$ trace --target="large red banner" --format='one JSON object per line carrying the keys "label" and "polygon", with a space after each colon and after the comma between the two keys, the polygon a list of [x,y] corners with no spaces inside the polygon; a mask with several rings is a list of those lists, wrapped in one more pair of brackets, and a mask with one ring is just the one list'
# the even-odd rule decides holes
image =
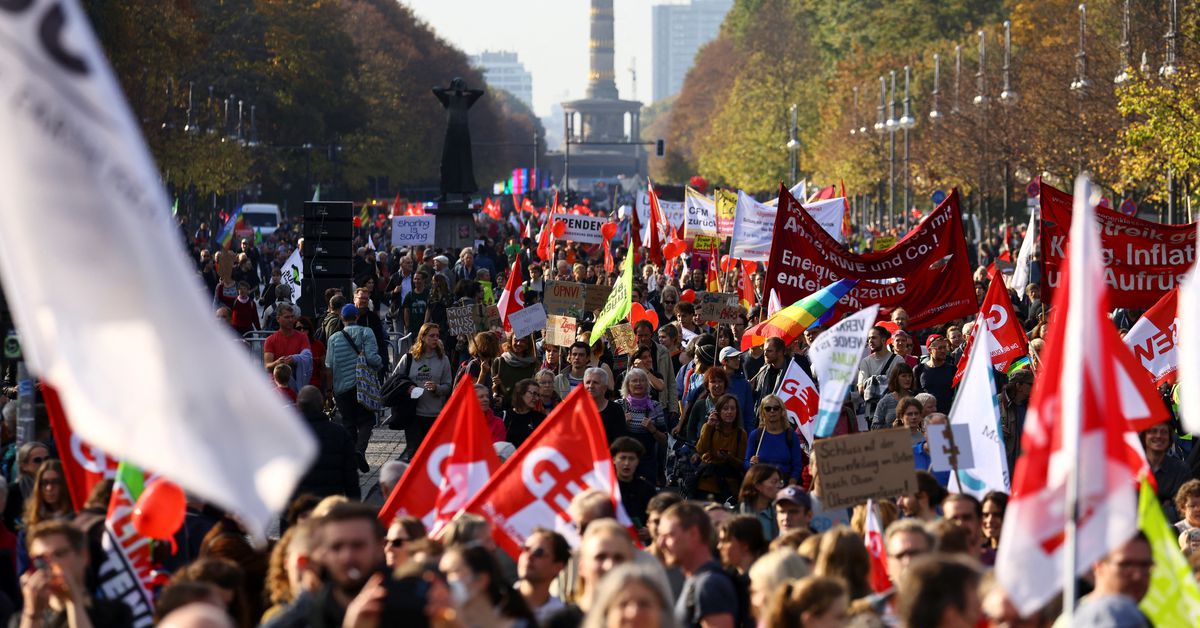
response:
{"label": "large red banner", "polygon": [[[1196,222],[1186,225],[1161,224],[1129,216],[1097,205],[1094,215],[1101,231],[1102,256],[1105,264],[1104,275],[1108,288],[1109,306],[1116,308],[1149,308],[1176,286],[1195,261],[1197,230]],[[1044,183],[1040,185],[1042,219],[1041,252],[1043,267],[1042,295],[1045,302],[1049,304],[1060,281],[1060,269],[1064,264],[1072,214],[1073,196]]]}
{"label": "large red banner", "polygon": [[790,304],[840,279],[858,279],[860,283],[834,307],[833,320],[875,304],[881,305],[880,314],[886,318],[894,308],[902,307],[908,312],[912,329],[919,329],[974,315],[977,309],[959,206],[959,196],[956,190],[896,245],[884,251],[857,255],[849,252],[823,229],[782,185],[766,279],[766,293],[775,290],[784,305]]}

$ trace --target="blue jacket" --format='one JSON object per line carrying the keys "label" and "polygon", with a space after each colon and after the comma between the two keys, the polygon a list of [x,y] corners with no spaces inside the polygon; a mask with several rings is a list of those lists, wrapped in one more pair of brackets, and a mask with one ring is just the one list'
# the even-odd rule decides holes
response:
{"label": "blue jacket", "polygon": [[747,445],[744,463],[746,470],[752,466],[750,461],[751,457],[757,455],[761,464],[768,464],[779,469],[784,478],[793,478],[800,482],[804,464],[801,445],[799,438],[793,430],[789,429],[780,434],[764,433],[764,429],[760,428],[754,430],[750,435]]}
{"label": "blue jacket", "polygon": [[382,359],[378,352],[375,336],[370,328],[354,324],[330,336],[325,364],[332,372],[334,394],[340,394],[355,387],[356,377],[356,367],[358,355],[347,340],[346,333],[350,336],[360,352],[365,356],[369,365],[377,369],[382,366]]}

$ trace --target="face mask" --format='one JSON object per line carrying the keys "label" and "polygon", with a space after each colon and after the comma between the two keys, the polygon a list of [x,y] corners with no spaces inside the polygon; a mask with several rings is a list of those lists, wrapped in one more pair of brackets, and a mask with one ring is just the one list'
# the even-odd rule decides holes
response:
{"label": "face mask", "polygon": [[451,598],[454,604],[459,607],[463,606],[468,602],[470,595],[466,583],[462,580],[453,580],[448,582]]}

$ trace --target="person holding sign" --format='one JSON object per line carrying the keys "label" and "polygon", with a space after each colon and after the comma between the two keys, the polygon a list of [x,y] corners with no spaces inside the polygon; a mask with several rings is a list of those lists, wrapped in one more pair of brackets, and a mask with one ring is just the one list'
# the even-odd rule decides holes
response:
{"label": "person holding sign", "polygon": [[774,394],[766,394],[761,401],[759,411],[759,427],[750,434],[749,441],[744,460],[744,467],[748,470],[752,465],[765,464],[776,467],[786,479],[788,485],[800,484],[805,466],[804,456],[798,437],[786,421],[783,400]]}

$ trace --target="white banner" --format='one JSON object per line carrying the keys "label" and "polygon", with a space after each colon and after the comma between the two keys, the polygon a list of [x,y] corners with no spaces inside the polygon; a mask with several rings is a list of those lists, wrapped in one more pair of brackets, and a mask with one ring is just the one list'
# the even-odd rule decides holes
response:
{"label": "white banner", "polygon": [[[953,450],[947,453],[955,456],[957,474],[951,473],[947,489],[953,492],[969,494],[981,500],[991,490],[1010,493],[1010,475],[1000,421],[998,402],[993,383],[993,369],[990,355],[995,348],[991,333],[978,334],[974,349],[970,353],[964,377],[956,395],[949,417],[951,426],[967,425],[969,432],[969,443],[954,442],[954,448],[961,452],[970,449],[970,466],[964,464],[963,457]],[[930,426],[931,431],[939,426]]]}
{"label": "white banner", "polygon": [[813,372],[820,383],[819,397],[820,401],[814,436],[819,439],[830,436],[836,427],[847,392],[856,374],[861,360],[866,350],[867,332],[877,319],[879,305],[873,305],[842,320],[819,335],[810,348],[809,353]]}
{"label": "white banner", "polygon": [[1013,274],[1008,284],[1010,288],[1016,292],[1019,298],[1024,298],[1026,288],[1030,279],[1030,264],[1032,256],[1037,245],[1037,225],[1038,211],[1036,207],[1030,214],[1030,218],[1026,232],[1018,253]]}
{"label": "white banner", "polygon": [[1189,434],[1200,434],[1200,265],[1188,272],[1179,288],[1178,315],[1180,322],[1178,330],[1178,372],[1180,396],[1180,405],[1183,427]]}
{"label": "white banner", "polygon": [[[270,521],[286,506],[297,483],[316,454],[316,443],[297,413],[282,404],[261,363],[253,360],[213,313],[191,261],[184,252],[159,173],[79,2],[40,1],[2,4],[0,18],[0,190],[0,271],[30,364],[35,373],[59,390],[70,425],[81,439],[114,456],[163,475],[197,497],[236,513],[252,534],[262,538]],[[47,256],[47,233],[57,245]]]}
{"label": "white banner", "polygon": [[736,259],[763,262],[769,261],[772,238],[777,207],[758,202],[744,192],[739,190],[731,244],[730,257]]}
{"label": "white banner", "polygon": [[815,421],[819,408],[819,396],[816,386],[805,372],[795,360],[789,360],[789,365],[777,393],[783,402],[790,421],[797,427],[809,445],[813,443]]}
{"label": "white banner", "polygon": [[586,244],[601,244],[604,240],[601,228],[608,222],[608,218],[568,214],[563,214],[559,219],[566,224],[566,229],[561,239]]}
{"label": "white banner", "polygon": [[685,237],[694,239],[696,235],[717,236],[717,226],[716,205],[714,200],[707,197],[691,187],[685,187]]}
{"label": "white banner", "polygon": [[436,227],[436,215],[419,215],[417,216],[397,216],[392,218],[392,247],[402,247],[420,245],[433,246]]}
{"label": "white banner", "polygon": [[[685,223],[685,202],[663,200],[660,194],[659,205],[669,225],[673,228],[679,228]],[[638,220],[641,227],[639,237],[642,241],[646,241],[648,235],[647,228],[649,221],[649,194],[645,190],[637,193],[636,208]]]}
{"label": "white banner", "polygon": [[842,224],[845,211],[845,199],[840,197],[816,202],[810,205],[804,205],[811,215],[830,236],[840,243],[844,241],[842,230]]}
{"label": "white banner", "polygon": [[291,299],[293,303],[299,303],[301,296],[304,276],[303,265],[299,246],[285,262],[281,269],[281,282],[291,288]]}

